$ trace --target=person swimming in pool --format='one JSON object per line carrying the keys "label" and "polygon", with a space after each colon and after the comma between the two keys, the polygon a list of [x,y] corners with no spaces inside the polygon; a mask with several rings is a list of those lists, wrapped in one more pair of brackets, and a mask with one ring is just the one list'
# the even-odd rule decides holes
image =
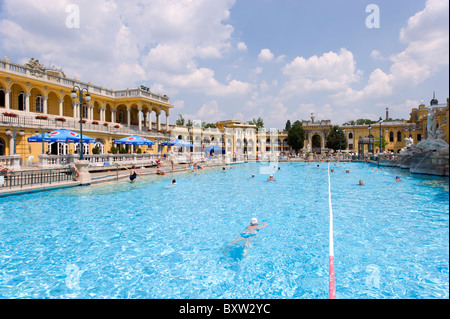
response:
{"label": "person swimming in pool", "polygon": [[244,258],[247,254],[249,249],[252,247],[251,242],[251,238],[255,236],[259,230],[267,226],[267,225],[266,221],[262,226],[259,226],[257,218],[252,218],[250,222],[250,225],[246,227],[237,239],[230,243],[228,247],[230,247],[229,250],[236,243],[240,241],[245,239],[245,243],[243,253]]}
{"label": "person swimming in pool", "polygon": [[275,181],[275,177],[274,179],[273,175],[270,175],[267,181]]}

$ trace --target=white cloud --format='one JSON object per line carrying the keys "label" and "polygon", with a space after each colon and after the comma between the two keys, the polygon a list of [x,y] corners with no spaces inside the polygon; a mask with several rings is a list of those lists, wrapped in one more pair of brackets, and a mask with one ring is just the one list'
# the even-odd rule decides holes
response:
{"label": "white cloud", "polygon": [[237,45],[237,49],[240,51],[247,51],[247,45],[243,42],[239,42]]}
{"label": "white cloud", "polygon": [[222,106],[221,108],[216,100],[211,100],[202,105],[195,114],[186,114],[182,115],[187,119],[196,120],[200,120],[203,122],[214,123],[222,120],[226,117],[226,113],[224,112]]}
{"label": "white cloud", "polygon": [[291,62],[285,65],[282,73],[288,77],[288,81],[282,91],[283,94],[299,94],[310,91],[338,91],[348,88],[351,83],[359,80],[361,71],[357,70],[355,61],[352,52],[342,48],[338,54],[331,51],[319,57],[315,55],[307,59],[301,57],[297,57]]}
{"label": "white cloud", "polygon": [[268,62],[273,60],[274,58],[274,54],[268,49],[262,49],[259,54],[258,56],[258,60],[261,62]]}
{"label": "white cloud", "polygon": [[[47,0],[15,0],[3,2],[4,17],[0,22],[0,43],[6,54],[19,52],[29,59],[33,57],[38,58],[45,64],[49,62],[64,69],[67,76],[76,76],[83,81],[104,84],[108,87],[123,88],[139,84],[143,81],[156,81],[169,89],[174,87],[198,90],[207,90],[206,94],[238,94],[249,89],[247,84],[237,80],[231,80],[226,83],[221,83],[214,78],[214,71],[200,66],[202,59],[221,59],[226,52],[231,49],[231,35],[234,29],[231,25],[225,23],[235,0],[199,1],[184,0],[174,1],[157,0],[133,2],[113,0],[107,1],[97,1],[81,0],[77,1],[80,11],[80,28],[68,29],[64,23],[68,15],[64,10],[71,1],[67,0],[57,1],[49,5]],[[245,49],[245,43],[240,42],[239,49]]]}
{"label": "white cloud", "polygon": [[[406,87],[416,86],[421,83],[444,67],[448,67],[449,62],[449,35],[448,31],[449,23],[448,15],[449,3],[447,0],[427,0],[425,9],[412,16],[408,21],[407,26],[401,29],[400,34],[400,41],[408,46],[404,50],[388,58],[392,63],[388,73],[385,72],[378,68],[372,72],[365,87],[359,91],[348,88],[334,95],[335,102],[340,105],[344,105],[348,103],[379,99],[390,96],[398,89]],[[373,50],[370,56],[375,60],[379,60],[383,59],[379,51]]]}

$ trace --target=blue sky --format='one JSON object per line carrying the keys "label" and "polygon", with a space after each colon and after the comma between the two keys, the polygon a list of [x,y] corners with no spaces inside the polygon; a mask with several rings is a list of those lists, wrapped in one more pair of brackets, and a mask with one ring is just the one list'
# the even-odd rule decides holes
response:
{"label": "blue sky", "polygon": [[[410,110],[423,100],[428,103],[434,91],[441,104],[449,97],[449,0],[404,0],[378,1],[344,0],[340,1],[324,0],[307,1],[293,0],[143,0],[139,1],[99,0],[2,0],[0,10],[0,57],[7,56],[12,62],[25,63],[32,57],[37,58],[46,66],[53,65],[63,68],[67,76],[116,89],[134,88],[143,83],[153,91],[168,95],[175,107],[171,114],[171,124],[181,113],[186,118],[211,122],[227,119],[247,120],[261,116],[267,127],[284,128],[286,121],[308,119],[313,111],[317,120],[331,120],[335,125],[359,118],[377,119],[385,114],[385,108],[389,107],[391,117],[408,119]],[[380,28],[370,28],[366,26],[368,4],[375,4],[379,7]],[[68,28],[67,20],[72,11],[67,8],[74,3],[79,9],[79,28]]]}

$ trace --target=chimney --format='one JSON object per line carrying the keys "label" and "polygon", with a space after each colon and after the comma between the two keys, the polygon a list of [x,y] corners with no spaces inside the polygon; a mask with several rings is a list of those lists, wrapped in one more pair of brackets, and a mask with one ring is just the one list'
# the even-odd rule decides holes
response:
{"label": "chimney", "polygon": [[389,108],[387,106],[386,108],[386,121],[390,120],[389,119],[389,111],[388,113]]}

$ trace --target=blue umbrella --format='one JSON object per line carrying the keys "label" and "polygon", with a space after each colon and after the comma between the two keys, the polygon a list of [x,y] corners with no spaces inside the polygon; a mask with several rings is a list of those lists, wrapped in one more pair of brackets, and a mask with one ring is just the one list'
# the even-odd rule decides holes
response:
{"label": "blue umbrella", "polygon": [[178,139],[173,139],[166,142],[161,143],[161,145],[166,146],[166,145],[171,146],[191,147],[193,147],[193,145],[185,141]]}
{"label": "blue umbrella", "polygon": [[216,145],[213,145],[209,146],[203,149],[203,150],[205,153],[208,152],[216,152],[214,153],[222,152],[223,150],[223,149]]}
{"label": "blue umbrella", "polygon": [[114,144],[123,145],[152,145],[156,144],[152,141],[137,135],[131,135],[133,136],[126,137],[115,141]]}
{"label": "blue umbrella", "polygon": [[[42,135],[37,137],[30,137],[26,140],[29,142],[38,142],[43,143],[41,142],[54,143],[80,143],[80,134],[71,131],[66,129],[58,129],[47,134],[42,137]],[[94,143],[95,139],[85,135],[84,134],[82,139],[83,143]]]}

